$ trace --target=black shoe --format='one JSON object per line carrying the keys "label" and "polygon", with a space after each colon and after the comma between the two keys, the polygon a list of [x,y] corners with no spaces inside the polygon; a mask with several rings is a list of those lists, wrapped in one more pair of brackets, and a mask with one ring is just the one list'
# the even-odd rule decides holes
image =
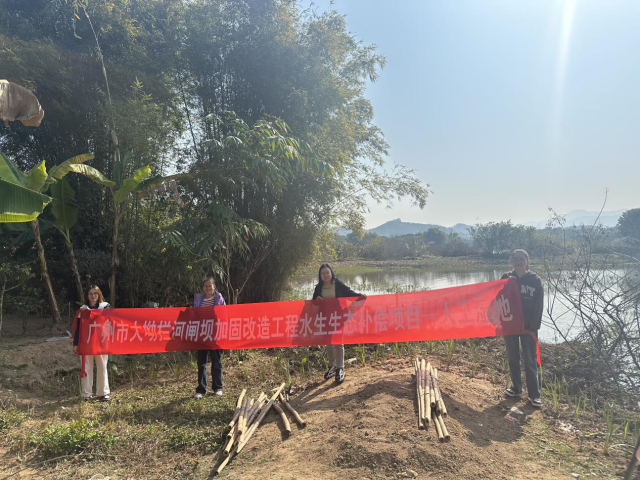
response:
{"label": "black shoe", "polygon": [[504,393],[509,397],[519,397],[521,396],[521,392],[517,392],[513,386],[510,386],[510,387],[506,389]]}
{"label": "black shoe", "polygon": [[336,374],[336,367],[332,366],[326,371],[324,375],[324,379],[327,380],[332,377]]}
{"label": "black shoe", "polygon": [[105,396],[98,397],[98,401],[101,402],[110,402],[110,396],[108,393],[107,395],[103,395]]}
{"label": "black shoe", "polygon": [[335,381],[339,384],[341,384],[345,379],[345,373],[344,368],[339,368],[336,370],[335,377]]}

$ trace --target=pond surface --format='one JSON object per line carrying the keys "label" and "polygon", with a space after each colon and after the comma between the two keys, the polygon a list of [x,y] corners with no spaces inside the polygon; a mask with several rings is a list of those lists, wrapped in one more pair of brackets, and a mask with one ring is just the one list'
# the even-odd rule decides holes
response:
{"label": "pond surface", "polygon": [[[429,271],[425,269],[388,269],[363,273],[351,272],[343,274],[337,268],[335,273],[338,278],[354,290],[368,295],[437,289],[491,281],[499,279],[509,270],[507,266],[503,269],[484,269],[473,271]],[[546,309],[550,308],[558,324],[569,339],[578,333],[579,324],[574,313],[557,301],[551,305],[545,300],[545,312],[539,335],[540,339],[547,342],[558,342],[563,340],[549,319]],[[311,298],[317,280],[311,278],[298,284],[296,291],[298,298]]]}

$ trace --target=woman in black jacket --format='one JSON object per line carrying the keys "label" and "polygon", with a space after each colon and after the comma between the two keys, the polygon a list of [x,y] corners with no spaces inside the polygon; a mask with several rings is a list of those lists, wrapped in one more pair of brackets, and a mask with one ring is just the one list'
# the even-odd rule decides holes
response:
{"label": "woman in black jacket", "polygon": [[[322,264],[319,270],[318,277],[319,281],[315,288],[313,296],[313,300],[319,299],[321,300],[333,298],[352,297],[359,297],[366,298],[366,296],[355,292],[335,277],[332,269],[329,264]],[[344,363],[344,345],[327,345],[326,349],[329,362],[329,367],[323,378],[328,379],[334,375],[336,383],[341,383],[345,380]]]}
{"label": "woman in black jacket", "polygon": [[503,274],[502,279],[512,276],[517,279],[521,295],[524,324],[526,330],[530,332],[523,335],[508,335],[504,337],[512,382],[511,386],[505,390],[505,394],[510,397],[520,397],[522,390],[522,385],[520,361],[520,343],[521,343],[525,369],[525,375],[529,400],[534,407],[540,408],[542,404],[540,396],[540,387],[537,364],[537,332],[541,325],[543,310],[543,301],[544,295],[542,281],[538,275],[529,270],[529,255],[525,250],[519,249],[512,252],[511,259],[513,271]]}

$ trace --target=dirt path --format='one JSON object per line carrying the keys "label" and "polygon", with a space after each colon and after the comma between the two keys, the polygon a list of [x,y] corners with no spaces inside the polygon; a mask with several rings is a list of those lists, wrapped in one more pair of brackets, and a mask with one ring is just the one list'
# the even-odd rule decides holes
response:
{"label": "dirt path", "polygon": [[[418,431],[411,377],[413,368],[403,361],[403,365],[350,369],[344,385],[336,386],[332,380],[309,388],[291,402],[309,424],[304,430],[292,424],[293,432],[289,440],[281,437],[281,427],[274,414],[270,414],[247,447],[221,475],[228,478],[262,478],[285,479],[312,478],[379,478],[402,477],[433,478],[549,479],[570,478],[572,472],[537,455],[536,424],[543,422],[542,413],[520,401],[503,401],[499,390],[487,381],[465,378],[446,372],[439,374],[449,414],[446,424],[451,436],[451,443],[439,443],[433,426],[427,431]],[[524,412],[516,423],[504,417],[514,405]],[[201,462],[199,472],[206,478],[213,457]]]}

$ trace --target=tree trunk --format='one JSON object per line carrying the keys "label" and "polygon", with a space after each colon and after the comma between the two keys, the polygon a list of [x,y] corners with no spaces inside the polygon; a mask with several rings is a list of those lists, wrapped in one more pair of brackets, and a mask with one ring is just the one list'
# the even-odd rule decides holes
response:
{"label": "tree trunk", "polygon": [[120,219],[120,207],[114,202],[115,217],[112,244],[112,251],[111,274],[109,282],[110,294],[110,304],[111,308],[115,308],[116,292],[116,283],[117,267],[119,263],[118,250],[119,223]]}
{"label": "tree trunk", "polygon": [[0,292],[0,336],[2,331],[3,313],[3,300],[5,292],[7,281],[5,277],[2,287],[2,289]]}
{"label": "tree trunk", "polygon": [[72,243],[70,241],[66,242],[69,252],[73,272],[77,290],[78,300],[82,302],[84,301],[84,296],[82,284],[78,266],[76,260]]}
{"label": "tree trunk", "polygon": [[52,317],[52,321],[54,325],[60,323],[60,315],[56,299],[52,287],[48,271],[43,247],[42,245],[38,221],[37,219],[31,222],[31,224],[33,230],[38,252],[38,256],[40,261],[41,271],[41,278],[43,282],[43,285],[47,294]]}

